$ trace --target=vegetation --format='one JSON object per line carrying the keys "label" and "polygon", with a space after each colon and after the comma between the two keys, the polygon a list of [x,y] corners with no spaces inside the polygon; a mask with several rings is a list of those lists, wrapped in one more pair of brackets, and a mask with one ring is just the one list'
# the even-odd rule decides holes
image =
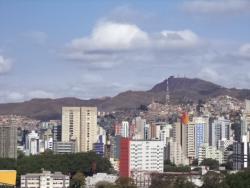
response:
{"label": "vegetation", "polygon": [[103,181],[98,182],[95,186],[95,188],[114,188],[117,186],[114,184],[109,182]]}
{"label": "vegetation", "polygon": [[85,177],[83,173],[81,172],[77,172],[72,178],[70,187],[73,188],[82,188],[85,184]]}
{"label": "vegetation", "polygon": [[203,176],[203,183],[204,181],[202,188],[221,188],[225,187],[224,184],[224,175],[213,171],[209,171],[206,175]]}
{"label": "vegetation", "polygon": [[193,183],[188,181],[186,177],[181,176],[167,175],[160,174],[156,174],[152,176],[152,180],[150,188],[196,188],[196,187]]}
{"label": "vegetation", "polygon": [[203,184],[202,188],[250,188],[250,170],[245,170],[247,171],[243,171],[233,174],[227,174],[225,175],[210,171],[203,177],[204,184]]}
{"label": "vegetation", "polygon": [[[53,171],[51,172],[59,171],[65,174],[74,174],[78,172],[84,173],[86,175],[90,175],[94,172],[106,172],[108,173],[113,170],[109,160],[108,160],[97,155],[93,152],[84,153],[68,154],[59,154],[55,155],[50,152],[45,153],[40,155],[18,157],[18,160],[10,159],[6,159],[0,158],[0,169],[13,169],[17,170],[17,180],[19,181],[21,174],[32,173],[36,173],[41,172],[42,168],[46,170]],[[96,169],[92,169],[93,166]]]}
{"label": "vegetation", "polygon": [[210,170],[218,170],[219,168],[219,162],[217,160],[211,159],[207,158],[209,159],[204,159],[201,163],[200,165],[203,166],[209,166]]}
{"label": "vegetation", "polygon": [[250,188],[250,170],[246,170],[246,171],[239,172],[235,174],[233,174],[227,175],[225,179],[224,178],[224,183],[227,187],[225,188]]}
{"label": "vegetation", "polygon": [[190,172],[191,170],[190,166],[186,166],[182,165],[176,166],[175,164],[168,160],[165,160],[164,163],[164,172]]}
{"label": "vegetation", "polygon": [[[203,177],[203,184],[200,188],[250,188],[250,168],[249,170],[243,171],[233,174],[227,174],[219,173],[214,171],[210,171],[205,175]],[[182,176],[167,175],[161,174],[154,174],[152,177],[152,183],[150,188],[194,188],[196,187],[193,183],[188,181],[186,177]]]}
{"label": "vegetation", "polygon": [[125,177],[121,177],[119,178],[118,178],[114,184],[108,182],[102,181],[98,182],[95,187],[98,188],[136,188],[136,184],[135,186],[133,179]]}

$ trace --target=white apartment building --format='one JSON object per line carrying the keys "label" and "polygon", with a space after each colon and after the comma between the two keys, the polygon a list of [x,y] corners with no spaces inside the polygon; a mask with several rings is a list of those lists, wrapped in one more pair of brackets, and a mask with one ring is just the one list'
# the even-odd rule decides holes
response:
{"label": "white apartment building", "polygon": [[34,131],[33,131],[26,136],[25,145],[25,154],[28,155],[36,155],[40,153],[40,142],[38,133],[37,133]]}
{"label": "white apartment building", "polygon": [[53,150],[53,138],[50,138],[44,141],[44,146],[45,150],[50,149],[48,150]]}
{"label": "white apartment building", "polygon": [[208,159],[208,158],[217,160],[220,163],[218,164],[222,164],[224,160],[223,161],[224,157],[224,156],[223,152],[217,149],[215,149],[217,148],[213,146],[209,146],[206,142],[206,144],[202,144],[200,148],[199,149],[198,163],[200,164],[204,159]]}
{"label": "white apartment building", "polygon": [[122,121],[122,127],[121,132],[121,136],[126,138],[129,137],[129,122],[127,121]]}
{"label": "white apartment building", "polygon": [[210,137],[211,135],[210,141],[211,139],[211,145],[217,147],[218,147],[218,144],[219,140],[230,140],[231,135],[232,133],[230,120],[228,120],[223,117],[220,117],[217,119],[212,123],[210,133],[211,131]]}
{"label": "white apartment building", "polygon": [[161,126],[160,133],[160,140],[164,142],[165,146],[169,140],[170,140],[171,136],[172,125],[168,124],[164,125],[166,126]]}
{"label": "white apartment building", "polygon": [[136,140],[132,140],[130,141],[129,164],[129,171],[152,171],[163,172],[164,164],[164,145],[163,141],[154,141]]}
{"label": "white apartment building", "polygon": [[55,172],[54,174],[49,171],[44,171],[41,173],[32,173],[24,175],[21,175],[21,188],[68,188],[70,185],[70,180],[69,176],[65,175],[64,175],[60,172]]}
{"label": "white apartment building", "polygon": [[98,130],[97,121],[97,108],[95,107],[63,107],[62,110],[62,142],[66,142],[75,141],[76,145],[76,152],[85,152],[89,151],[93,149],[93,143],[97,142],[98,138],[98,133],[97,135]]}
{"label": "white apartment building", "polygon": [[189,164],[189,160],[187,159],[186,155],[184,155],[182,148],[180,144],[176,142],[170,141],[169,144],[168,151],[169,159],[170,161],[178,166],[179,165],[187,165]]}

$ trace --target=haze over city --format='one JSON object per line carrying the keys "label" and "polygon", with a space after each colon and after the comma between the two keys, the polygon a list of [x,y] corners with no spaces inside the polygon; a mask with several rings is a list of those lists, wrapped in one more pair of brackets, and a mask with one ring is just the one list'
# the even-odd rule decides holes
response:
{"label": "haze over city", "polygon": [[204,0],[154,1],[149,0],[137,1],[118,1],[114,0],[104,1],[48,1],[19,1],[15,0],[7,1],[2,0],[0,4],[0,103],[19,102],[35,98],[77,97],[82,99],[97,98],[105,96],[113,96],[123,91],[130,90],[148,90],[153,86],[171,75],[192,78],[197,77],[226,87],[249,88],[250,75],[248,70],[250,57],[250,2],[246,0],[217,0],[208,1]]}

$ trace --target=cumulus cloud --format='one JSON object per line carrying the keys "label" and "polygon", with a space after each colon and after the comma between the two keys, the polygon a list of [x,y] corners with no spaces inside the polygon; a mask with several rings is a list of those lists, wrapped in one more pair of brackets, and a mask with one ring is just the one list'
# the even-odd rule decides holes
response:
{"label": "cumulus cloud", "polygon": [[111,68],[114,65],[126,62],[134,62],[135,60],[143,61],[148,59],[144,56],[150,57],[159,55],[156,53],[168,52],[181,50],[185,50],[189,51],[201,45],[202,41],[199,36],[190,30],[173,31],[169,30],[165,30],[155,33],[149,33],[143,30],[134,24],[112,22],[102,22],[96,25],[92,32],[89,36],[73,39],[67,46],[65,55],[67,59],[80,61],[101,67]]}
{"label": "cumulus cloud", "polygon": [[184,10],[193,13],[198,13],[211,14],[215,14],[228,13],[226,14],[238,13],[242,14],[243,13],[248,13],[250,10],[250,1],[248,0],[190,0],[192,1],[188,1],[184,2],[183,7]]}
{"label": "cumulus cloud", "polygon": [[6,58],[4,58],[1,54],[0,57],[0,74],[5,73],[9,71],[10,71],[11,67],[12,64],[10,59]]}
{"label": "cumulus cloud", "polygon": [[79,49],[87,51],[91,51],[91,50],[95,51],[102,50],[124,50],[137,47],[141,47],[141,46],[146,44],[148,40],[148,37],[146,33],[141,30],[136,25],[116,23],[110,22],[105,22],[103,23],[99,23],[94,29],[91,35],[92,36],[87,37],[79,38],[72,40],[71,44],[69,46],[73,49]]}

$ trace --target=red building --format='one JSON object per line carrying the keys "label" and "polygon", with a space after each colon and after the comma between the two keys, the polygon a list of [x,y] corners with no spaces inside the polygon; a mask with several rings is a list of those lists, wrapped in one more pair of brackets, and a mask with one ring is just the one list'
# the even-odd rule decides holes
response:
{"label": "red building", "polygon": [[121,138],[120,145],[120,155],[119,172],[121,174],[118,174],[122,177],[129,177],[129,157],[130,153],[129,155],[130,150],[129,147],[130,139],[126,138]]}

